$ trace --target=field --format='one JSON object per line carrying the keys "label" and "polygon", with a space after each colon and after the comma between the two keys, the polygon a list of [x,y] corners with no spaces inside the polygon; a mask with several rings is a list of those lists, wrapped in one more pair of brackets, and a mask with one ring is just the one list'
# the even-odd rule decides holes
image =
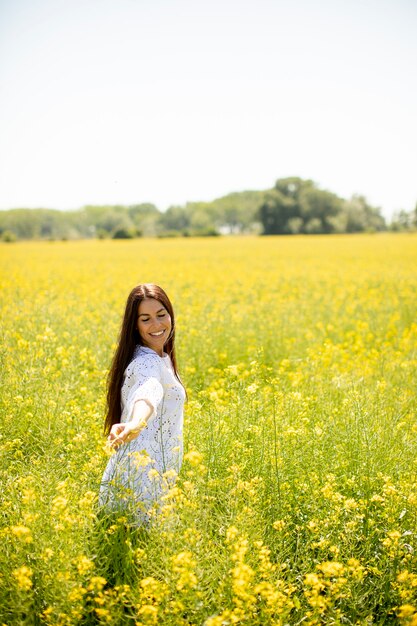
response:
{"label": "field", "polygon": [[[0,623],[9,626],[42,624],[60,626],[101,624],[226,626],[231,625],[394,624],[417,625],[417,435],[416,404],[417,356],[417,235],[377,235],[63,242],[3,244],[1,248],[1,405],[0,464],[1,490]],[[171,296],[177,316],[177,347],[180,370],[188,393],[184,431],[185,459],[179,479],[149,531],[130,528],[122,516],[106,522],[97,513],[96,496],[107,457],[102,429],[106,377],[128,291],[139,282],[159,282]]]}

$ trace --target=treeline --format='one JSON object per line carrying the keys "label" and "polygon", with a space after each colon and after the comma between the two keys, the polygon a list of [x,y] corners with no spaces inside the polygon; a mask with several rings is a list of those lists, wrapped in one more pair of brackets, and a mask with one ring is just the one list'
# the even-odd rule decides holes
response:
{"label": "treeline", "polygon": [[401,211],[388,226],[378,208],[370,206],[363,196],[356,195],[347,200],[320,188],[313,181],[293,177],[277,180],[273,189],[264,191],[248,191],[232,193],[211,202],[193,202],[180,206],[172,206],[162,213],[155,205],[147,203],[124,206],[87,206],[73,211],[62,211],[50,209],[14,209],[0,212],[0,237],[5,241],[13,241],[17,239],[49,239],[116,238],[188,236],[212,236],[226,234],[300,234],[372,232],[386,230],[408,230],[417,227],[417,209],[410,213]]}
{"label": "treeline", "polygon": [[195,202],[180,206],[172,206],[162,213],[155,205],[149,203],[126,206],[86,206],[78,210],[62,211],[51,209],[14,209],[0,212],[0,236],[4,239],[67,239],[90,238],[116,238],[124,239],[138,237],[205,236],[240,233],[259,233],[262,229],[258,219],[258,211],[264,197],[264,191],[248,191],[230,194],[211,202]]}

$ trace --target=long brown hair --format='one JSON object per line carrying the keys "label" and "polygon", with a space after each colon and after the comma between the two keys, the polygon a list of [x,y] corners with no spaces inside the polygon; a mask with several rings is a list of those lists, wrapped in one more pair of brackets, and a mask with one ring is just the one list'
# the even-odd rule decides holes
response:
{"label": "long brown hair", "polygon": [[165,291],[156,284],[140,284],[131,291],[127,299],[124,316],[121,327],[118,345],[113,358],[107,381],[107,411],[104,426],[104,430],[106,434],[110,432],[112,425],[120,422],[121,414],[121,391],[125,370],[132,359],[135,349],[139,345],[144,345],[137,326],[139,305],[143,300],[151,298],[160,301],[171,317],[172,330],[164,346],[164,350],[170,357],[176,377],[180,380],[177,368],[175,349],[175,319],[172,305]]}

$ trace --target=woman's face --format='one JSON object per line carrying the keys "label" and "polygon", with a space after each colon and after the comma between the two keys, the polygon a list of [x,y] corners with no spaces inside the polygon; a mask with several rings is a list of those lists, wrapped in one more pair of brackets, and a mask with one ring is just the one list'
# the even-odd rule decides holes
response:
{"label": "woman's face", "polygon": [[155,299],[149,298],[141,301],[138,311],[138,318],[137,327],[141,338],[144,345],[150,348],[162,356],[164,345],[168,339],[172,328],[171,317],[161,302]]}

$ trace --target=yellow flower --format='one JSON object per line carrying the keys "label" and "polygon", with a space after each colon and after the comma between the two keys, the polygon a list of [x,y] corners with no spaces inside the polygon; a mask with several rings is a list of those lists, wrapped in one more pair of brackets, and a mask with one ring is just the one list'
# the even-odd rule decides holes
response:
{"label": "yellow flower", "polygon": [[321,563],[316,567],[321,570],[324,575],[330,577],[336,577],[341,575],[344,571],[344,565],[340,563],[332,561],[329,561]]}
{"label": "yellow flower", "polygon": [[32,569],[26,566],[21,566],[20,568],[14,569],[12,573],[16,581],[19,588],[25,591],[30,590],[33,585],[31,578],[33,574]]}
{"label": "yellow flower", "polygon": [[417,611],[416,607],[413,607],[415,606],[409,604],[405,604],[405,605],[400,606],[398,612],[398,616],[402,619],[406,619],[414,616],[414,615]]}
{"label": "yellow flower", "polygon": [[11,532],[19,539],[24,543],[30,543],[34,540],[33,539],[31,531],[28,527],[24,526],[12,526],[11,528]]}
{"label": "yellow flower", "polygon": [[94,610],[96,614],[98,617],[103,619],[106,621],[111,621],[111,615],[109,610],[105,608],[95,608]]}
{"label": "yellow flower", "polygon": [[322,582],[318,576],[314,573],[307,573],[304,578],[304,582],[306,585],[320,589],[321,589],[325,588]]}
{"label": "yellow flower", "polygon": [[145,467],[151,463],[152,461],[151,457],[145,451],[141,452],[135,451],[131,453],[130,454],[130,455],[133,459],[133,463],[136,468],[138,468]]}
{"label": "yellow flower", "polygon": [[179,553],[173,556],[172,559],[173,571],[179,575],[176,585],[176,589],[180,591],[187,588],[192,588],[196,586],[198,581],[193,569],[196,567],[196,563],[191,552],[187,550]]}
{"label": "yellow flower", "polygon": [[[158,607],[153,605],[148,604],[142,606],[138,611],[138,616],[146,620],[146,624],[153,624],[158,625]],[[136,622],[136,626],[142,626],[143,622]]]}
{"label": "yellow flower", "polygon": [[94,563],[84,555],[80,555],[75,561],[78,572],[82,575],[86,573],[94,568]]}
{"label": "yellow flower", "polygon": [[66,497],[60,495],[60,496],[55,497],[52,502],[52,514],[55,515],[59,515],[65,512],[66,509],[68,504],[68,501]]}
{"label": "yellow flower", "polygon": [[278,520],[273,523],[273,528],[278,531],[282,531],[286,524],[284,520]]}
{"label": "yellow flower", "polygon": [[226,540],[227,542],[231,542],[237,537],[239,533],[238,529],[234,526],[232,526],[228,528],[226,534]]}
{"label": "yellow flower", "polygon": [[184,455],[184,460],[188,461],[192,466],[197,466],[201,463],[203,459],[203,455],[199,452],[196,450],[192,450]]}
{"label": "yellow flower", "polygon": [[91,591],[97,592],[102,590],[105,585],[106,585],[107,581],[106,579],[100,576],[93,576],[90,580],[90,582],[88,586],[88,590]]}
{"label": "yellow flower", "polygon": [[177,473],[175,469],[170,469],[163,473],[163,476],[165,480],[169,481],[174,480],[176,479],[178,474]]}

